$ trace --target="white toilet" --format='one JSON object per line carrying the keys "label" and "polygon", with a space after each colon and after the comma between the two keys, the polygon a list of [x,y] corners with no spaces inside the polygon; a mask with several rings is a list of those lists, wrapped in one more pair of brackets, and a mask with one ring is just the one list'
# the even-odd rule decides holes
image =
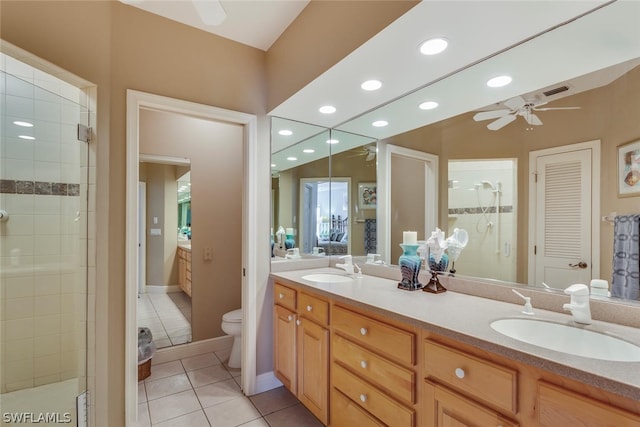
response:
{"label": "white toilet", "polygon": [[231,352],[228,363],[229,368],[241,368],[241,347],[242,339],[241,335],[242,331],[242,309],[237,309],[224,314],[222,320],[221,329],[227,334],[233,336],[234,339]]}

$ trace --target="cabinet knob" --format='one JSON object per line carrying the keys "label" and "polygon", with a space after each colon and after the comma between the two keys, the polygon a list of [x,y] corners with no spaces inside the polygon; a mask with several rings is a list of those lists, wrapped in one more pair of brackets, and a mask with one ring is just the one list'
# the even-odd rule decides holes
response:
{"label": "cabinet knob", "polygon": [[293,319],[292,315],[288,315],[288,318],[287,316],[288,321],[292,321]]}
{"label": "cabinet knob", "polygon": [[464,369],[460,368],[456,368],[455,370],[455,374],[457,378],[462,379],[465,377],[465,373]]}
{"label": "cabinet knob", "polygon": [[366,369],[368,364],[367,363],[367,362],[363,360],[360,362],[360,366],[364,369]]}
{"label": "cabinet knob", "polygon": [[296,324],[298,327],[301,323],[301,321],[300,320],[296,320]]}
{"label": "cabinet knob", "polygon": [[363,327],[363,328],[360,329],[361,336],[362,334],[363,336],[367,334],[368,332],[368,330],[367,329]]}
{"label": "cabinet knob", "polygon": [[283,293],[279,293],[279,299],[283,299],[284,298],[284,294]]}
{"label": "cabinet knob", "polygon": [[361,394],[359,397],[361,401],[362,403],[363,401],[363,403],[367,401],[367,396],[365,394]]}
{"label": "cabinet knob", "polygon": [[308,312],[311,312],[313,308],[311,305],[307,305],[306,309],[307,309]]}

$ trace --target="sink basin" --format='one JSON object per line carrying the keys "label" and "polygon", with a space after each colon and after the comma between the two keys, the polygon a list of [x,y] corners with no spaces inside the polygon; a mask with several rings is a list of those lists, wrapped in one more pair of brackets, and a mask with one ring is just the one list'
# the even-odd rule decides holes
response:
{"label": "sink basin", "polygon": [[578,356],[609,361],[640,362],[640,347],[618,338],[589,330],[564,324],[553,323],[545,321],[521,318],[507,318],[494,321],[490,324],[492,329],[508,337],[544,348]]}
{"label": "sink basin", "polygon": [[302,275],[302,279],[315,282],[322,283],[334,283],[349,282],[353,280],[352,278],[344,275],[331,273],[314,273],[303,276]]}

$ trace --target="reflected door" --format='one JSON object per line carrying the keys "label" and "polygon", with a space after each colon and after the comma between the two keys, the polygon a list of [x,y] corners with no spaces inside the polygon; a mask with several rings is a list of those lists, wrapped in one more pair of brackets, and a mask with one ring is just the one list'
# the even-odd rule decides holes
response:
{"label": "reflected door", "polygon": [[591,183],[592,179],[592,155],[591,148],[563,153],[546,155],[537,157],[537,182],[534,190],[536,195],[534,257],[535,284],[545,283],[552,287],[562,289],[574,283],[589,283],[592,273],[591,247],[592,243],[591,227],[592,217]]}

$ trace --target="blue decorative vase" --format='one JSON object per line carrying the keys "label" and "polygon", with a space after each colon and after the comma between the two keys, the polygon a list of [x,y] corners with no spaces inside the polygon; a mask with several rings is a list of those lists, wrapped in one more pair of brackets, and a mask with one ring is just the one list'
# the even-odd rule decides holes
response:
{"label": "blue decorative vase", "polygon": [[291,238],[287,238],[286,240],[285,238],[285,249],[291,249],[295,247],[295,240]]}
{"label": "blue decorative vase", "polygon": [[422,284],[418,282],[418,277],[422,261],[417,252],[419,245],[415,244],[399,244],[403,250],[403,254],[399,258],[399,263],[402,279],[398,286],[399,289],[414,291],[422,288]]}

